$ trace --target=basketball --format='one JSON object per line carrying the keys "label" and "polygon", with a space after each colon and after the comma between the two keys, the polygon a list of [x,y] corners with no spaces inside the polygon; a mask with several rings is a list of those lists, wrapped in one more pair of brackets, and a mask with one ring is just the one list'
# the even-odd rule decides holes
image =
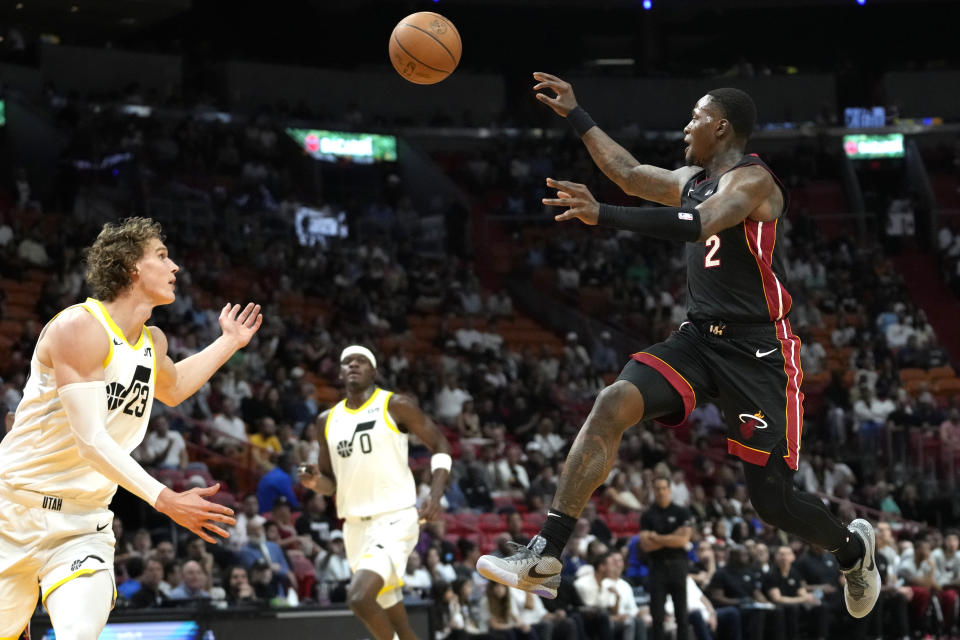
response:
{"label": "basketball", "polygon": [[460,36],[455,26],[445,17],[437,13],[425,11],[411,14],[398,23],[391,34],[389,42],[389,57],[396,71],[405,79],[416,84],[434,84],[443,80],[452,73],[459,63],[462,48]]}

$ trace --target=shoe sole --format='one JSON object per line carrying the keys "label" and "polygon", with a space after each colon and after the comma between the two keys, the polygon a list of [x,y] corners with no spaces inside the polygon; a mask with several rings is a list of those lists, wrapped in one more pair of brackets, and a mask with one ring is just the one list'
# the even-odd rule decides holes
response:
{"label": "shoe sole", "polygon": [[[874,567],[873,573],[877,574],[877,583],[880,584],[879,575],[879,571],[876,566],[875,557],[876,552],[875,545],[875,535],[873,527],[868,521],[858,518],[851,523],[851,526],[858,522],[863,524],[862,529],[859,525],[855,530],[862,537],[865,547],[865,551],[864,562],[868,558],[870,558]],[[867,609],[855,613],[851,608],[846,596],[846,585],[844,591],[846,607],[851,616],[855,618],[864,618],[872,611],[875,606],[879,596],[880,588],[878,587],[873,601]]]}
{"label": "shoe sole", "polygon": [[556,599],[558,590],[550,588],[545,585],[522,580],[514,573],[502,570],[498,565],[481,557],[478,561],[476,569],[481,575],[487,579],[504,585],[510,587],[519,589],[530,592],[547,599]]}

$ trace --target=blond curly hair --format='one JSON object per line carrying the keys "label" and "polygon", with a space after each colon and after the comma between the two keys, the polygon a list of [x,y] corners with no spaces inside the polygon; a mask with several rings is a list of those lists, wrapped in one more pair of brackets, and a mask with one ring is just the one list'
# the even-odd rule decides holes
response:
{"label": "blond curly hair", "polygon": [[165,237],[160,224],[152,219],[141,217],[129,217],[117,223],[106,223],[91,246],[86,250],[86,280],[92,291],[93,297],[105,301],[112,301],[131,285],[132,281],[131,275],[150,241],[155,238],[163,241]]}

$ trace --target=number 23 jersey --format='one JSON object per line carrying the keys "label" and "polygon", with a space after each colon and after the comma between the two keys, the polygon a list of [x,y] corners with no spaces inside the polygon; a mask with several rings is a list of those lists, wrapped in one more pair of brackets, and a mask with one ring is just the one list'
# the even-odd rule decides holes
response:
{"label": "number 23 jersey", "polygon": [[416,504],[416,489],[408,458],[408,435],[400,431],[387,410],[392,393],[376,387],[374,392],[362,406],[355,410],[346,407],[346,400],[342,400],[331,409],[325,422],[324,433],[336,482],[336,503],[339,516],[345,519],[367,517],[411,507]]}
{"label": "number 23 jersey", "polygon": [[[39,361],[35,349],[31,362],[31,371],[11,430],[0,444],[0,480],[12,488],[28,490],[107,508],[118,485],[92,468],[80,455],[64,409],[59,398],[54,371]],[[104,328],[110,341],[110,350],[103,365],[107,396],[106,431],[125,452],[131,452],[141,443],[146,431],[154,396],[156,362],[155,350],[149,330],[143,325],[138,343],[130,344],[100,301],[90,298],[79,305],[96,318]]]}

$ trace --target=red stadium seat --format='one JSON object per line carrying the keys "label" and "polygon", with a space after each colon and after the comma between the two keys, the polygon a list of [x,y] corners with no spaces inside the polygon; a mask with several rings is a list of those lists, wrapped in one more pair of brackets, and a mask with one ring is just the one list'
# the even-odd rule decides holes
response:
{"label": "red stadium seat", "polygon": [[479,522],[480,530],[484,532],[500,533],[506,529],[506,519],[505,515],[496,513],[485,513],[480,516]]}

